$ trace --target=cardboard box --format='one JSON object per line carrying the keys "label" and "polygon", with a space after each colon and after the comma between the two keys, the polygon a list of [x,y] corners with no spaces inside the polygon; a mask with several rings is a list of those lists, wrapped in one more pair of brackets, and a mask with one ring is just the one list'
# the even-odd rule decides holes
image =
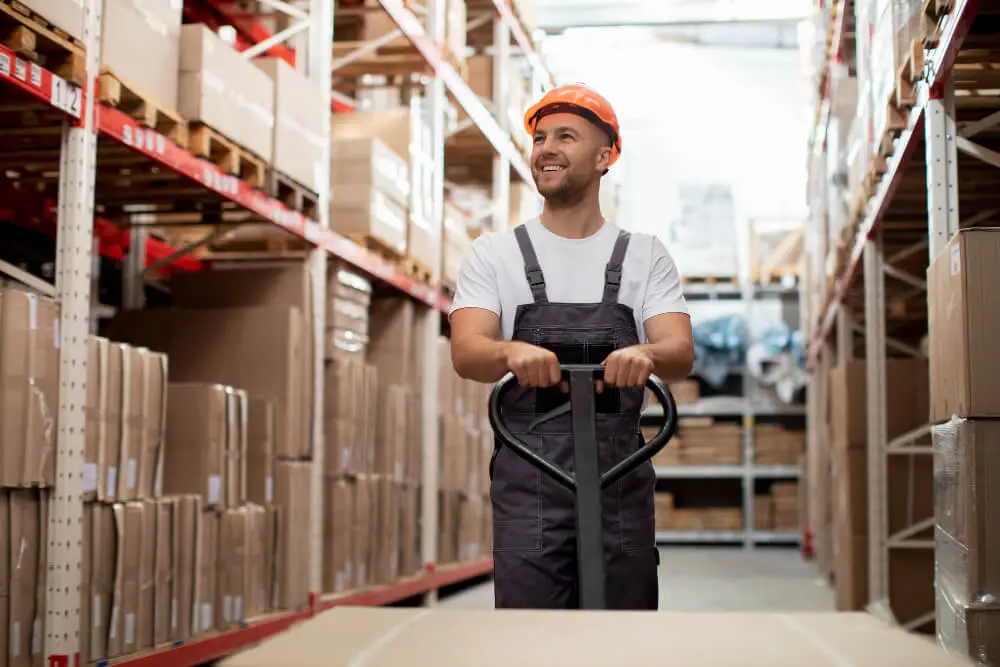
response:
{"label": "cardboard box", "polygon": [[325,372],[325,404],[324,419],[326,439],[325,473],[331,476],[367,472],[359,436],[364,430],[364,422],[368,407],[365,401],[365,379],[367,365],[357,358],[340,357],[327,364]]}
{"label": "cardboard box", "polygon": [[115,574],[111,600],[112,608],[108,637],[108,656],[113,658],[133,653],[138,650],[137,624],[140,605],[140,574],[142,559],[142,550],[144,519],[143,503],[139,502],[117,503],[113,507],[116,538]]}
{"label": "cardboard box", "polygon": [[110,344],[106,338],[90,335],[88,339],[88,375],[85,413],[86,417],[86,438],[84,454],[84,465],[82,479],[84,501],[101,500],[107,499],[107,468],[105,460],[109,430],[108,417],[108,397]]}
{"label": "cardboard box", "polygon": [[453,207],[446,203],[445,208],[442,281],[453,289],[456,287],[461,270],[462,265],[465,260],[472,242],[466,230],[464,219],[455,211]]}
{"label": "cardboard box", "polygon": [[936,534],[937,581],[939,586],[947,586],[949,594],[956,604],[967,606],[991,605],[1000,592],[1000,536],[992,518],[1000,507],[1000,495],[992,488],[998,473],[997,463],[1000,459],[1000,421],[957,418],[933,427]]}
{"label": "cardboard box", "polygon": [[408,220],[406,208],[395,202],[381,190],[366,186],[338,186],[332,187],[331,198],[331,226],[336,232],[348,236],[368,236],[382,244],[391,251],[402,254],[406,251]]}
{"label": "cardboard box", "polygon": [[275,122],[275,86],[270,77],[224,42],[207,26],[199,24],[185,24],[181,30],[181,41],[178,110],[189,121],[205,124],[269,163],[274,159],[272,147]]}
{"label": "cardboard box", "polygon": [[227,386],[193,383],[171,383],[168,387],[168,422],[164,463],[164,491],[171,494],[201,494],[205,508],[224,506],[230,497],[226,492],[229,471],[226,465],[228,435],[227,408]]}
{"label": "cardboard box", "polygon": [[45,608],[44,599],[39,600],[39,593],[44,591],[44,577],[39,574],[45,571],[45,538],[47,530],[46,492],[37,489],[19,490],[4,491],[9,509],[8,531],[5,535],[9,551],[9,610],[7,616],[7,648],[8,664],[17,667],[33,667],[34,661],[40,661],[44,635],[42,624]]}
{"label": "cardboard box", "polygon": [[303,400],[306,383],[303,358],[304,325],[302,311],[295,307],[262,306],[242,308],[210,308],[156,309],[120,312],[108,327],[113,336],[169,354],[172,382],[191,383],[218,382],[242,389],[255,398],[271,400],[275,403],[278,423],[277,456],[298,457],[308,455],[309,445],[307,418],[312,413],[310,400]]}
{"label": "cardboard box", "polygon": [[59,396],[58,369],[57,306],[54,300],[10,287],[0,290],[0,404],[0,485],[9,487],[50,486],[53,482]]}
{"label": "cardboard box", "polygon": [[330,184],[335,189],[357,186],[369,187],[381,192],[396,204],[404,208],[408,206],[411,188],[408,162],[399,153],[377,136],[356,136],[334,137],[331,146]]}
{"label": "cardboard box", "polygon": [[415,377],[416,358],[420,353],[420,349],[416,344],[416,304],[411,298],[389,297],[373,300],[370,310],[370,328],[369,361],[378,368],[378,379],[381,386],[400,385],[411,387],[419,387],[419,378]]}
{"label": "cardboard box", "polygon": [[258,504],[248,504],[246,508],[247,530],[247,562],[245,576],[245,584],[243,618],[251,619],[265,612],[268,608],[268,589],[269,581],[266,570],[267,532],[267,511],[265,507]]}
{"label": "cardboard box", "polygon": [[179,583],[177,574],[180,554],[180,543],[178,525],[179,497],[168,497],[155,500],[154,588],[153,645],[158,646],[167,643],[170,639],[178,608]]}
{"label": "cardboard box", "polygon": [[220,514],[214,510],[200,512],[200,532],[198,544],[193,601],[193,620],[192,635],[197,636],[215,630],[220,611],[216,606],[216,596],[219,585],[217,573],[217,566],[220,550]]}
{"label": "cardboard box", "polygon": [[274,475],[273,466],[276,430],[275,406],[273,402],[259,399],[249,400],[247,435],[247,500],[260,505],[268,505],[274,502]]}
{"label": "cardboard box", "polygon": [[111,505],[100,503],[88,503],[84,505],[85,515],[90,518],[86,523],[84,537],[84,560],[81,577],[88,582],[86,605],[81,607],[81,612],[86,609],[85,618],[81,618],[81,637],[85,636],[89,649],[86,662],[95,662],[109,657],[109,630],[111,626],[114,589],[117,569],[118,539],[114,512]]}
{"label": "cardboard box", "polygon": [[155,596],[157,541],[157,507],[154,501],[141,501],[142,519],[139,573],[138,606],[136,616],[136,639],[139,650],[153,647],[156,615]]}
{"label": "cardboard box", "polygon": [[928,270],[928,315],[931,400],[931,420],[937,423],[954,417],[1000,417],[1000,391],[995,383],[1000,372],[1000,356],[988,332],[995,330],[1000,320],[1000,299],[990,287],[1000,262],[1000,229],[994,228],[960,230],[931,264]]}
{"label": "cardboard box", "polygon": [[168,367],[168,358],[163,354],[142,350],[141,358],[143,366],[140,411],[140,427],[138,453],[138,498],[149,499],[159,496],[161,492],[161,473],[166,420],[166,395],[169,372]]}
{"label": "cardboard box", "polygon": [[238,626],[244,619],[245,600],[249,562],[248,510],[244,507],[223,510],[220,519],[219,550],[217,554],[216,571],[216,607],[218,611],[216,619],[216,629],[223,630]]}
{"label": "cardboard box", "polygon": [[227,501],[226,506],[232,508],[239,506],[246,501],[247,473],[247,420],[248,404],[246,391],[227,387],[226,426],[226,472],[224,478],[224,484]]}
{"label": "cardboard box", "polygon": [[[252,398],[267,398],[275,402],[279,420],[278,430],[281,435],[275,454],[291,458],[308,457],[312,450],[313,383],[316,333],[313,329],[313,292],[308,262],[293,262],[277,266],[256,266],[230,267],[224,270],[179,274],[172,280],[174,304],[179,307],[205,309],[266,307],[298,310],[302,319],[293,325],[298,333],[288,363],[301,368],[294,379],[298,384],[295,402],[289,404],[278,400],[273,394],[258,388],[259,384],[229,380],[229,384],[246,389]],[[289,372],[277,364],[266,372],[275,374],[271,383],[287,381],[285,374]],[[290,412],[287,425],[282,415],[286,410]],[[285,346],[284,340],[272,342]],[[294,436],[294,441],[284,441]],[[290,429],[298,429],[297,435]],[[284,321],[288,314],[281,316]]]}
{"label": "cardboard box", "polygon": [[319,192],[322,181],[326,177],[327,169],[323,162],[324,141],[321,132],[324,122],[324,116],[322,111],[323,99],[318,87],[307,77],[280,58],[257,58],[252,62],[271,79],[275,96],[273,102],[275,121],[273,129],[272,162],[274,168],[314,193]]}
{"label": "cardboard box", "polygon": [[360,588],[372,583],[370,563],[373,546],[373,532],[371,523],[375,498],[374,492],[375,488],[373,479],[367,475],[361,475],[355,481],[354,486],[352,534],[351,540],[353,569],[353,587]]}
{"label": "cardboard box", "polygon": [[177,574],[175,590],[177,605],[171,609],[171,620],[170,641],[183,641],[198,633],[200,625],[200,608],[196,607],[197,595],[196,589],[200,584],[200,562],[203,543],[203,503],[200,496],[191,494],[177,496],[176,521],[176,538]]}
{"label": "cardboard box", "polygon": [[374,474],[403,482],[407,448],[414,436],[407,428],[408,416],[408,391],[405,387],[397,385],[388,385],[383,388],[378,405],[379,413]]}
{"label": "cardboard box", "polygon": [[19,0],[21,4],[36,13],[54,26],[76,40],[83,41],[85,17],[83,0]]}
{"label": "cardboard box", "polygon": [[[864,448],[867,442],[866,399],[866,368],[864,359],[852,359],[834,366],[830,374],[830,412],[829,416],[831,448]],[[927,423],[929,410],[928,365],[927,360],[911,359],[886,359],[887,404],[887,435],[891,439]]]}
{"label": "cardboard box", "polygon": [[309,551],[307,547],[310,543],[310,509],[312,482],[312,465],[308,462],[279,460],[275,462],[275,487],[276,503],[282,507],[284,513],[280,537],[281,547],[285,556],[278,584],[280,595],[280,609],[295,609],[308,603],[309,589]]}
{"label": "cardboard box", "polygon": [[264,567],[266,586],[266,611],[280,608],[280,591],[281,575],[284,570],[285,556],[284,546],[281,538],[284,524],[285,510],[279,506],[273,505],[265,508],[266,512],[264,529],[265,535]]}
{"label": "cardboard box", "polygon": [[182,0],[105,0],[101,32],[101,66],[111,69],[119,79],[150,102],[172,110],[178,108],[178,66],[181,42]]}

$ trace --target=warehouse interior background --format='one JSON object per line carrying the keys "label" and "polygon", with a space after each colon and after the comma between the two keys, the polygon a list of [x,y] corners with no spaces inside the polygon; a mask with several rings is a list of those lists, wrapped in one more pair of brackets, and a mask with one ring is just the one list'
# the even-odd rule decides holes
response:
{"label": "warehouse interior background", "polygon": [[[506,230],[539,212],[523,112],[553,85],[583,81],[610,99],[622,123],[623,155],[602,183],[601,210],[623,228],[660,237],[679,267],[694,326],[697,360],[689,378],[669,384],[680,415],[677,436],[653,459],[662,611],[832,613],[805,643],[788,622],[775,630],[798,665],[826,662],[825,641],[846,656],[837,664],[922,665],[1000,664],[992,479],[1000,404],[993,332],[1000,303],[990,289],[997,256],[995,170],[1000,164],[1000,7],[976,0],[0,0],[0,667],[84,664],[141,667],[258,666],[256,648],[294,654],[308,630],[348,646],[358,638],[348,611],[362,607],[490,609],[493,565],[489,464],[494,445],[486,404],[492,387],[460,379],[450,361],[448,314],[463,258],[479,234]],[[882,640],[839,644],[873,618],[894,630]],[[650,402],[640,420],[647,439],[665,422],[662,407]]]}

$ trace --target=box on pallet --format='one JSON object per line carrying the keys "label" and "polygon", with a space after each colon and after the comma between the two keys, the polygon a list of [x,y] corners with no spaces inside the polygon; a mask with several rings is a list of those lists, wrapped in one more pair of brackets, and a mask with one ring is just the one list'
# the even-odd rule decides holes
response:
{"label": "box on pallet", "polygon": [[282,59],[272,58],[256,58],[253,63],[270,77],[273,84],[274,97],[273,101],[274,117],[271,152],[274,169],[314,193],[318,193],[329,168],[323,162],[324,139],[322,133],[324,116],[321,92],[312,80]]}
{"label": "box on pallet", "polygon": [[4,389],[0,396],[0,484],[7,487],[32,486],[50,486],[53,482],[59,396],[58,367],[58,307],[54,300],[11,287],[0,288],[0,380]]}
{"label": "box on pallet", "polygon": [[181,38],[178,112],[191,122],[202,123],[268,163],[273,159],[273,134],[275,123],[275,84],[267,74],[234,50],[209,28],[201,24],[182,25]]}
{"label": "box on pallet", "polygon": [[370,306],[372,289],[371,281],[342,265],[334,264],[328,274],[327,291],[325,357],[328,361],[342,355],[357,355],[363,359],[367,349],[369,326],[368,310]]}
{"label": "box on pallet", "polygon": [[71,37],[82,42],[84,38],[84,29],[85,21],[84,0],[18,0],[21,4],[44,19],[58,29],[64,32]]}
{"label": "box on pallet", "polygon": [[102,18],[101,41],[101,69],[109,69],[119,81],[145,101],[172,111],[178,108],[181,53],[182,0],[105,0]]}
{"label": "box on pallet", "polygon": [[[407,164],[411,186],[406,204],[406,230],[405,253],[428,269],[435,265],[440,240],[436,230],[430,224],[432,205],[433,167],[429,129],[422,124],[422,101],[415,97],[408,108],[359,112],[334,116],[331,133],[335,143],[343,139],[378,138]],[[355,233],[357,224],[346,222],[345,233]],[[353,193],[353,187],[348,195],[350,202],[356,202],[361,195]],[[334,219],[334,229],[341,230]],[[336,203],[338,195],[335,190],[333,198]],[[403,252],[403,247],[397,247],[397,251]]]}
{"label": "box on pallet", "polygon": [[[445,52],[460,64],[463,60],[466,48],[467,16],[465,0],[447,0],[446,11],[445,42]],[[399,29],[389,14],[382,9],[378,0],[365,0],[364,5],[371,10],[364,13],[360,32],[353,41],[373,42]],[[402,35],[384,45],[384,49],[414,49],[407,36]],[[415,13],[426,31],[427,27],[423,13]]]}
{"label": "box on pallet", "polygon": [[944,645],[955,652],[976,657],[985,664],[992,664],[1000,658],[1000,648],[994,639],[1000,631],[1000,605],[996,602],[1000,584],[1000,568],[997,554],[1000,549],[1000,534],[988,517],[996,516],[1000,497],[992,489],[1000,456],[1000,421],[955,417],[948,422],[933,426],[936,533],[935,531],[938,631]]}
{"label": "box on pallet", "polygon": [[309,549],[305,547],[310,543],[311,490],[313,483],[312,467],[310,462],[278,460],[275,464],[275,496],[283,511],[280,539],[280,546],[284,560],[279,575],[280,606],[284,609],[295,609],[308,603],[309,591]]}

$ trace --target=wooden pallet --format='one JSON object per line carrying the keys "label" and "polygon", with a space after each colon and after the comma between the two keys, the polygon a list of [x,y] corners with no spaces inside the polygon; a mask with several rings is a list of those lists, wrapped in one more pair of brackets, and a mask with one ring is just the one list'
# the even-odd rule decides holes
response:
{"label": "wooden pallet", "polygon": [[924,47],[921,39],[912,39],[905,59],[899,68],[896,78],[895,103],[898,108],[908,110],[917,104],[916,84],[923,77],[924,61]]}
{"label": "wooden pallet", "polygon": [[432,278],[432,273],[431,269],[417,259],[407,256],[398,261],[397,265],[399,269],[403,274],[416,280],[429,283]]}
{"label": "wooden pallet", "polygon": [[100,101],[125,113],[144,126],[155,131],[181,146],[188,146],[188,122],[175,111],[160,105],[138,88],[124,81],[108,67],[101,70],[100,81]]}
{"label": "wooden pallet", "polygon": [[253,188],[263,189],[266,183],[266,174],[265,161],[209,126],[193,122],[189,127],[188,149],[197,156],[209,160],[226,173],[236,176]]}
{"label": "wooden pallet", "polygon": [[18,55],[51,71],[63,79],[78,86],[85,85],[87,77],[85,51],[83,43],[57,28],[42,17],[15,0],[0,0],[0,42]]}
{"label": "wooden pallet", "polygon": [[395,264],[401,261],[404,257],[403,253],[390,246],[380,239],[367,234],[350,234],[349,238],[355,243],[386,260]]}
{"label": "wooden pallet", "polygon": [[954,6],[954,0],[924,0],[923,2],[919,28],[920,38],[923,44],[929,48],[936,48],[940,33],[940,18],[951,11]]}
{"label": "wooden pallet", "polygon": [[283,203],[292,210],[302,213],[306,217],[317,221],[319,217],[319,202],[318,195],[299,183],[273,169],[269,169],[267,177],[268,181],[266,191],[269,196]]}

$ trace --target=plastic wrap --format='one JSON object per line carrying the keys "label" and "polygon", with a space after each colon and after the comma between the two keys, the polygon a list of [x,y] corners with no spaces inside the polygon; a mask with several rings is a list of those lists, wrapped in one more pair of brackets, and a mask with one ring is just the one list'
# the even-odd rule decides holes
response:
{"label": "plastic wrap", "polygon": [[729,315],[704,321],[692,327],[695,346],[695,358],[693,373],[703,378],[711,386],[720,387],[734,368],[743,362],[749,335],[744,318],[734,315]]}
{"label": "plastic wrap", "polygon": [[805,349],[801,331],[792,331],[785,323],[770,327],[760,335],[748,349],[746,355],[746,365],[748,373],[759,380],[763,386],[773,386],[781,400],[787,403],[792,401],[796,392],[807,384],[807,376],[805,370]]}
{"label": "plastic wrap", "polygon": [[1000,526],[996,524],[1000,503],[1000,421],[956,418],[932,428],[934,446],[935,548],[938,630],[940,642],[951,651],[968,656],[985,665],[1000,664]]}

